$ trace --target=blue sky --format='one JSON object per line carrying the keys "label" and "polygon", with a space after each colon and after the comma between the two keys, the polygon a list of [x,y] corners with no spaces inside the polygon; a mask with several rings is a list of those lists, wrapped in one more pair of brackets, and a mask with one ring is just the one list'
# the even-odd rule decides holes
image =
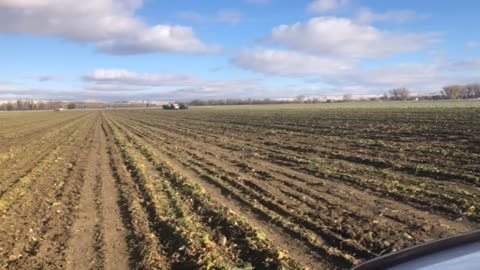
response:
{"label": "blue sky", "polygon": [[0,100],[24,98],[35,99],[92,100],[190,100],[196,98],[288,98],[300,95],[316,97],[339,96],[348,93],[356,95],[383,94],[392,88],[407,87],[418,94],[439,92],[443,85],[480,82],[480,31],[478,27],[478,14],[480,2],[475,0],[439,1],[321,0],[299,1],[274,0],[202,1],[107,0],[0,0],[0,90]]}

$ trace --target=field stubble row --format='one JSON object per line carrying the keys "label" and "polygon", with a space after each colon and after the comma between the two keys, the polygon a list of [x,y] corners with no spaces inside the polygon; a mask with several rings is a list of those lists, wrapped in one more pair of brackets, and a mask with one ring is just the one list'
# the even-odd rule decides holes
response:
{"label": "field stubble row", "polygon": [[236,267],[262,269],[346,269],[370,258],[434,239],[476,229],[480,220],[479,157],[478,119],[470,117],[478,108],[382,109],[268,109],[195,109],[180,112],[155,110],[128,110],[92,112],[17,114],[18,120],[2,116],[0,136],[2,153],[0,157],[0,264],[2,268],[113,269],[231,269]]}
{"label": "field stubble row", "polygon": [[[416,171],[377,162],[364,162],[373,159],[368,151],[377,151],[387,159],[398,160],[392,148],[382,140],[364,139],[349,152],[347,147],[355,143],[355,129],[343,140],[343,133],[336,139],[323,140],[326,135],[296,130],[293,134],[277,126],[278,118],[268,123],[255,117],[256,122],[246,116],[242,122],[233,121],[228,111],[224,117],[206,112],[170,114],[156,111],[116,112],[111,114],[120,129],[128,130],[131,137],[136,137],[143,146],[161,153],[180,163],[182,170],[191,170],[201,179],[221,189],[227,200],[233,198],[241,203],[260,218],[265,218],[285,232],[299,239],[328,263],[344,267],[372,257],[436,238],[471,229],[476,226],[467,220],[478,221],[478,169],[475,165],[476,150],[475,145],[476,137],[470,137],[470,151],[463,152],[454,148],[453,141],[445,148],[464,158],[473,170],[466,166],[447,176],[437,173],[421,173],[420,168]],[[435,155],[435,151],[425,154],[426,142],[418,153],[425,163]],[[401,160],[406,164],[414,164],[417,160],[406,156]],[[408,141],[405,148],[412,154],[416,151]],[[419,122],[432,125],[426,117]],[[438,141],[432,140],[432,145],[436,149]],[[412,120],[411,125],[415,126],[417,120]],[[359,136],[366,136],[359,130]],[[338,184],[344,185],[339,191]],[[465,173],[469,178],[461,178]],[[249,123],[256,124],[253,129]]]}

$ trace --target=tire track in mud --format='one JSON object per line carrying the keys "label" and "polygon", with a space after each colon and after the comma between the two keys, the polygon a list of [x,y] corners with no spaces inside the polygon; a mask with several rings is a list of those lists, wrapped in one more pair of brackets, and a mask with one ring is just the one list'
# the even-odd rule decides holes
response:
{"label": "tire track in mud", "polygon": [[[100,165],[102,184],[99,196],[102,198],[102,208],[101,215],[103,218],[102,230],[103,228],[103,239],[104,245],[103,249],[104,259],[104,269],[120,270],[129,269],[129,258],[126,229],[123,223],[119,205],[120,199],[116,183],[110,165],[109,166],[108,148],[107,144],[111,142],[107,138],[102,128],[100,139],[101,146]],[[104,123],[102,118],[102,120],[102,126]]]}
{"label": "tire track in mud", "polygon": [[147,208],[148,207],[141,195],[127,169],[118,146],[113,143],[114,139],[113,133],[109,126],[104,123],[102,129],[109,142],[107,146],[107,150],[110,167],[118,190],[118,195],[121,217],[127,231],[127,240],[130,254],[129,265],[131,269],[167,269],[171,267],[165,255],[164,248],[152,229],[156,225],[151,223],[150,218],[150,214]]}
{"label": "tire track in mud", "polygon": [[100,144],[100,136],[99,121],[98,116],[95,125],[94,133],[92,139],[93,145],[88,154],[86,168],[83,177],[83,184],[80,192],[80,196],[76,218],[73,224],[67,250],[67,269],[98,269],[103,263],[103,254],[97,248],[102,237],[97,225],[100,221],[100,217],[98,211],[98,185],[101,185],[100,171],[98,157],[101,153]]}
{"label": "tire track in mud", "polygon": [[118,195],[109,162],[107,152],[107,141],[101,127],[104,118],[99,113],[95,125],[95,130],[93,136],[93,146],[90,150],[84,176],[83,185],[81,190],[77,216],[71,230],[71,235],[67,250],[67,269],[129,269],[128,255],[125,231],[120,214],[120,209],[118,203]]}

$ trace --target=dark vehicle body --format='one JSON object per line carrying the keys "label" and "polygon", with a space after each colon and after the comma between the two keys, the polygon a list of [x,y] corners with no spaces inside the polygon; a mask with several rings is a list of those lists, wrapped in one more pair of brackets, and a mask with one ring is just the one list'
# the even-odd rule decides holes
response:
{"label": "dark vehicle body", "polygon": [[179,110],[188,109],[188,105],[184,103],[170,103],[162,106],[163,109],[166,110]]}

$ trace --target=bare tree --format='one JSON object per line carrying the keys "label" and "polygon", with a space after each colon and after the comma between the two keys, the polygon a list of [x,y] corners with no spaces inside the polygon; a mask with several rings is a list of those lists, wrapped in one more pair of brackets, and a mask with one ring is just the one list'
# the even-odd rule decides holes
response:
{"label": "bare tree", "polygon": [[38,102],[37,106],[39,110],[45,110],[47,105],[44,103],[40,101],[41,102]]}
{"label": "bare tree", "polygon": [[301,95],[300,95],[296,97],[295,100],[297,103],[304,103],[305,101],[305,96]]}
{"label": "bare tree", "polygon": [[348,94],[344,94],[343,97],[343,101],[347,102],[352,101],[353,97],[354,96],[350,93],[346,93]]}
{"label": "bare tree", "polygon": [[393,99],[398,100],[405,100],[409,97],[411,93],[409,89],[405,88],[397,88],[389,91],[393,98]]}
{"label": "bare tree", "polygon": [[466,92],[467,98],[480,98],[480,84],[476,83],[478,84],[469,84],[464,87]]}
{"label": "bare tree", "polygon": [[445,98],[450,99],[457,99],[461,97],[465,94],[465,87],[461,85],[449,85],[451,86],[447,86],[443,87],[442,94]]}

